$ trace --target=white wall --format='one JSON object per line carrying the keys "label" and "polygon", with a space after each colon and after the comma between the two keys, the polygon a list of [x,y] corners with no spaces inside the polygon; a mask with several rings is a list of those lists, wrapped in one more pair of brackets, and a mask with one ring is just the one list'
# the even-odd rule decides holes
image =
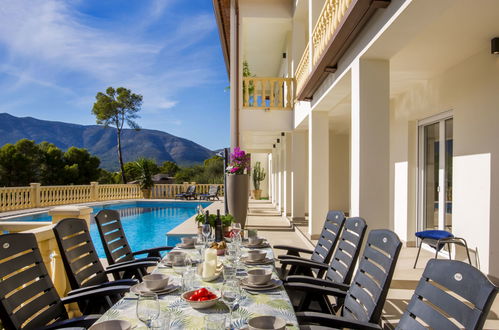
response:
{"label": "white wall", "polygon": [[391,219],[395,229],[402,239],[413,239],[415,219],[416,189],[417,136],[416,121],[452,109],[454,121],[453,214],[453,231],[455,235],[465,238],[472,249],[478,249],[481,265],[481,270],[494,276],[499,277],[499,193],[499,57],[490,54],[490,49],[484,49],[480,52],[430,80],[418,83],[407,92],[393,99],[391,106],[390,144],[391,190]]}

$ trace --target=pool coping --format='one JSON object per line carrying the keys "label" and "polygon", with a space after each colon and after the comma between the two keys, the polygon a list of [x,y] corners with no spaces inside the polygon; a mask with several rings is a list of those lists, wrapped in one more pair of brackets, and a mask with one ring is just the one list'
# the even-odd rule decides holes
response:
{"label": "pool coping", "polygon": [[[166,236],[173,236],[178,237],[192,235],[196,235],[198,231],[198,227],[195,221],[196,214],[183,222],[168,232],[167,231]],[[212,201],[212,204],[203,209],[210,212],[210,214],[216,214],[217,209],[221,209],[220,210],[222,214],[224,211],[224,203],[221,201]]]}

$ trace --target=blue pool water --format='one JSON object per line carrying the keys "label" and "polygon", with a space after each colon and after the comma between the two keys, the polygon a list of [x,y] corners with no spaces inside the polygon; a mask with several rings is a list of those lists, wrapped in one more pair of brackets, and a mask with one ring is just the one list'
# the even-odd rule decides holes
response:
{"label": "blue pool water", "polygon": [[[174,228],[189,218],[196,214],[196,209],[199,204],[204,208],[212,203],[206,202],[145,202],[139,201],[137,202],[91,206],[93,209],[92,219],[90,229],[91,236],[100,258],[105,258],[105,255],[96,225],[93,221],[93,216],[103,209],[111,209],[118,210],[120,214],[124,230],[128,241],[133,251],[166,245],[173,245],[180,242],[180,238],[176,237],[170,237],[167,239],[166,233]],[[46,213],[13,218],[9,221],[51,221],[51,217]]]}

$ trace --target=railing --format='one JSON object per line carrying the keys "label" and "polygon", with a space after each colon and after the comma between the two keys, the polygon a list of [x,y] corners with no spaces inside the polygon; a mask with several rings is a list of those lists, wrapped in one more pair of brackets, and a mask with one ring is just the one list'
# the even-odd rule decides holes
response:
{"label": "railing", "polygon": [[307,46],[301,60],[298,65],[295,74],[297,82],[297,96],[311,71],[311,70],[318,62],[326,49],[329,42],[338,29],[339,24],[344,17],[349,7],[353,0],[326,0],[323,8],[312,33],[311,41],[312,41],[311,48],[312,57],[310,58],[309,44]]}
{"label": "railing", "polygon": [[110,200],[125,199],[138,198],[142,198],[141,190],[139,185],[135,184],[109,184],[105,185],[98,185],[98,200]]}
{"label": "railing", "polygon": [[78,185],[76,186],[52,186],[40,187],[39,194],[39,206],[50,206],[57,205],[66,204],[74,202],[87,202],[92,201],[91,191],[93,186]]}
{"label": "railing", "polygon": [[[80,203],[110,200],[135,199],[143,197],[139,184],[110,184],[100,185],[96,182],[92,182],[91,185],[63,186],[42,186],[38,183],[33,183],[28,187],[12,187],[0,188],[0,212],[31,208],[51,206],[56,205]],[[174,198],[176,194],[184,192],[187,188],[189,184],[185,183],[183,184],[156,184],[151,190],[151,198]],[[208,193],[211,184],[196,184],[196,194],[202,194]],[[220,188],[219,195],[223,196],[223,184],[219,184]]]}
{"label": "railing", "polygon": [[0,188],[0,211],[12,210],[28,208],[32,207],[31,192],[32,187],[10,187],[6,188]]}
{"label": "railing", "polygon": [[249,109],[283,110],[292,110],[293,92],[293,79],[289,78],[269,77],[265,78],[261,77],[243,77],[243,107]]}
{"label": "railing", "polygon": [[300,91],[304,84],[310,72],[310,62],[309,49],[309,45],[307,42],[307,45],[305,49],[301,59],[296,69],[295,75],[296,83],[296,91]]}

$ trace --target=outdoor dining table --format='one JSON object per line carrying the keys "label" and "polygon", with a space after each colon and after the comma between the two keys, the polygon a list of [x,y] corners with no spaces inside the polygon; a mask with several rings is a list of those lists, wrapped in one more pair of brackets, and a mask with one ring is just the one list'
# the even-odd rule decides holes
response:
{"label": "outdoor dining table", "polygon": [[[250,318],[258,316],[269,315],[283,318],[288,323],[285,329],[295,329],[299,328],[292,305],[283,285],[273,290],[248,292],[242,288],[242,298],[237,309],[233,313],[231,328],[240,329],[247,329],[247,322]],[[169,329],[205,329],[204,316],[211,314],[219,314],[228,317],[229,311],[221,299],[212,308],[204,309],[194,309],[181,298],[182,289],[180,288],[170,294],[159,296],[161,313],[160,318],[169,318],[170,325]],[[96,323],[106,320],[125,320],[130,322],[133,329],[147,329],[146,325],[137,318],[136,313],[137,296],[133,293],[127,293],[124,297],[105,313]],[[170,281],[181,287],[181,275],[176,274],[171,267],[157,266],[152,273],[166,274],[170,276]],[[211,282],[205,282],[198,278],[197,286],[220,291],[223,283],[223,274],[218,279]],[[175,250],[185,252],[190,255],[193,260],[198,259],[199,254],[196,249],[183,249],[175,248]],[[247,270],[254,268],[273,268],[273,278],[277,278],[277,272],[273,264],[269,265],[245,266]],[[267,258],[274,260],[273,252],[271,247],[259,249],[267,253]],[[242,256],[250,249],[242,247]],[[223,256],[218,259],[223,261]]]}

